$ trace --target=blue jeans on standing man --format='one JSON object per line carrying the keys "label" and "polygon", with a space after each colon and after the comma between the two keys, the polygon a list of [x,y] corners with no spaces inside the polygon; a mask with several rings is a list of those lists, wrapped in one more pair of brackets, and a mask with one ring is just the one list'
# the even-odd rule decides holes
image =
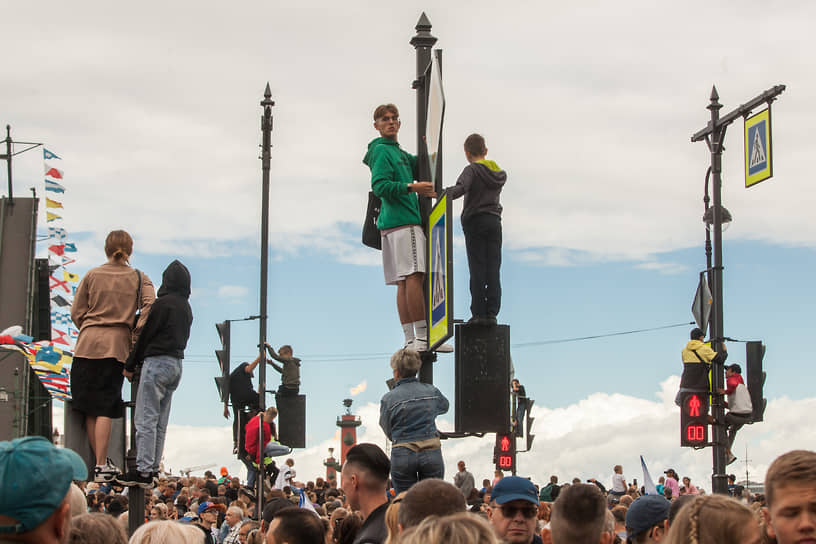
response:
{"label": "blue jeans on standing man", "polygon": [[136,402],[135,423],[136,428],[137,466],[138,471],[144,474],[158,472],[163,451],[170,411],[172,395],[178,386],[182,375],[182,359],[166,355],[146,357],[142,367]]}
{"label": "blue jeans on standing man", "polygon": [[444,464],[440,448],[416,452],[406,447],[394,447],[391,452],[391,479],[396,494],[407,490],[414,484],[422,480],[432,478],[444,479]]}

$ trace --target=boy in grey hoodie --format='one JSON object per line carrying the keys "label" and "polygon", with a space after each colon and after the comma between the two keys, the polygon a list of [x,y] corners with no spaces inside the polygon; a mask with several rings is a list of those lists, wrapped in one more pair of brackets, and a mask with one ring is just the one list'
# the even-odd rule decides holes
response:
{"label": "boy in grey hoodie", "polygon": [[506,172],[500,169],[494,161],[486,159],[487,151],[484,138],[478,134],[472,134],[465,139],[464,148],[465,156],[469,163],[460,175],[455,185],[446,189],[447,194],[454,200],[464,195],[464,205],[461,218],[465,239],[470,275],[471,309],[472,316],[468,323],[482,325],[495,325],[501,302],[500,272],[502,239],[500,194],[507,178]]}

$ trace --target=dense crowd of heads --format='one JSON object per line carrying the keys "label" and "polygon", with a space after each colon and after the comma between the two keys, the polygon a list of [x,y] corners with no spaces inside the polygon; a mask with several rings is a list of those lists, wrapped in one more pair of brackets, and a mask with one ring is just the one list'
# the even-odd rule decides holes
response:
{"label": "dense crowd of heads", "polygon": [[[767,471],[764,493],[751,493],[733,484],[732,496],[708,494],[700,488],[689,494],[689,484],[678,497],[653,493],[629,484],[622,495],[606,490],[600,482],[575,480],[559,485],[557,475],[541,487],[524,477],[504,476],[486,480],[466,498],[461,488],[440,479],[424,479],[396,496],[390,484],[388,457],[374,444],[360,444],[351,449],[338,481],[319,478],[278,489],[267,486],[262,507],[258,508],[255,493],[223,469],[220,479],[208,472],[204,477],[164,477],[146,496],[143,523],[128,539],[130,501],[127,488],[73,479],[74,454],[38,440],[28,452],[0,443],[0,531],[0,542],[11,541],[98,544],[179,542],[229,544],[355,544],[360,541],[393,544],[446,543],[482,543],[486,544],[660,542],[673,544],[799,542],[816,537],[816,453],[799,449],[776,458]],[[18,473],[22,462],[37,464],[36,453],[52,466]],[[36,488],[31,487],[42,474],[50,479]],[[676,478],[676,471],[668,470],[666,478]],[[459,464],[460,473],[466,471],[464,462]]]}

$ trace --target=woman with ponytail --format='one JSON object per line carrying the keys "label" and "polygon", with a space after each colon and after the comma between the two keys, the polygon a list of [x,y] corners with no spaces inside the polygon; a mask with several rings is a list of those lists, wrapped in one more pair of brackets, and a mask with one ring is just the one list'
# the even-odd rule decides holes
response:
{"label": "woman with ponytail", "polygon": [[101,483],[112,481],[120,472],[107,456],[112,420],[123,417],[124,409],[121,393],[124,366],[136,335],[143,325],[155,296],[153,284],[147,275],[131,267],[129,261],[133,247],[132,237],[123,230],[109,232],[105,242],[106,263],[87,272],[77,288],[71,310],[71,319],[79,330],[71,373],[72,408],[84,415],[87,434],[95,458],[94,481]]}
{"label": "woman with ponytail", "polygon": [[748,507],[734,499],[723,495],[706,495],[697,497],[682,507],[672,523],[666,541],[670,544],[760,544],[760,528],[758,519]]}

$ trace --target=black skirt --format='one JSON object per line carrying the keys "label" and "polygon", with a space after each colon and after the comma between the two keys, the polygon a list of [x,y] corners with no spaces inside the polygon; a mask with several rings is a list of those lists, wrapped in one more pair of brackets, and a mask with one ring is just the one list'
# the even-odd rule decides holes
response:
{"label": "black skirt", "polygon": [[98,359],[90,359],[79,357],[74,357],[71,372],[71,381],[72,408],[88,416],[101,416],[116,419],[124,416],[124,405],[121,393],[124,377],[122,373],[124,369],[124,364],[112,358]]}

